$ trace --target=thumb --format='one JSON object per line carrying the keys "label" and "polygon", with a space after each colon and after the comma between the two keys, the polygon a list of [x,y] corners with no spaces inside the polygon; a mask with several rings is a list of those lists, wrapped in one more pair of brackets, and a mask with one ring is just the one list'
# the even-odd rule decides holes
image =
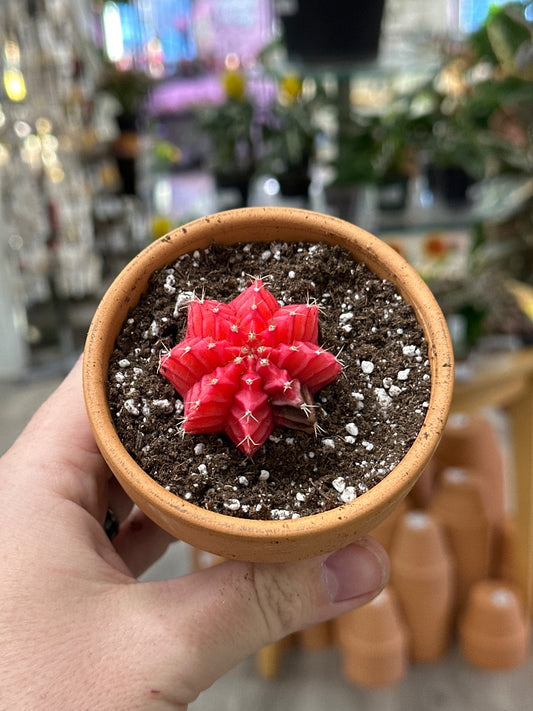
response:
{"label": "thumb", "polygon": [[389,567],[387,554],[375,540],[367,537],[329,555],[290,564],[255,564],[230,561],[186,577],[161,583],[148,583],[145,591],[157,607],[166,599],[167,612],[164,642],[159,638],[159,649],[165,648],[174,676],[178,667],[192,698],[213,683],[216,679],[255,651],[293,632],[337,616],[366,603],[381,591],[388,579]]}

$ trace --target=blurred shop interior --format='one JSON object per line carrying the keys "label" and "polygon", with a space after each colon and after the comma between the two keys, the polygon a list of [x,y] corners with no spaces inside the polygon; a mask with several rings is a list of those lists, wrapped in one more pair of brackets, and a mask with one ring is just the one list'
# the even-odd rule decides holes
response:
{"label": "blurred shop interior", "polygon": [[[449,425],[430,470],[422,475],[415,507],[432,512],[437,481],[445,482],[457,557],[468,585],[491,576],[512,581],[522,593],[522,630],[527,629],[533,602],[533,3],[478,0],[301,0],[1,0],[0,7],[0,451],[8,446],[47,388],[59,381],[80,353],[94,310],[110,282],[133,255],[175,227],[216,211],[244,206],[281,205],[309,208],[339,216],[381,237],[409,261],[433,290],[448,320],[456,358],[456,386]],[[479,708],[512,711],[527,708],[531,695],[529,672],[501,682],[474,676],[453,656],[447,667],[411,669],[415,684],[399,687],[401,708]],[[335,684],[323,685],[323,674],[300,669],[317,700],[304,708],[353,708],[352,687],[337,681],[338,660],[328,660]],[[257,690],[246,673],[229,680],[226,695],[250,693],[250,708],[297,708],[283,685],[269,687],[270,705],[256,706]],[[275,677],[290,645],[286,642],[257,657],[261,679]],[[463,469],[485,474],[485,490],[498,492],[496,507],[482,508],[479,491]],[[333,633],[322,625],[299,642],[309,650],[327,647]],[[506,587],[491,596],[494,609],[514,600]],[[508,667],[531,658],[524,631],[521,650]],[[344,675],[359,683],[357,659]],[[400,708],[391,697],[382,697],[380,708]],[[460,557],[467,548],[478,555],[473,564]],[[364,695],[357,697],[357,708],[374,708]],[[461,504],[468,497],[479,519]],[[407,675],[405,666],[385,684]],[[222,709],[221,696],[213,697],[213,708]],[[203,567],[201,552],[193,565]],[[421,518],[410,521],[420,530]]]}
{"label": "blurred shop interior", "polygon": [[335,0],[325,16],[321,3],[286,0],[128,0],[6,0],[0,9],[2,80],[0,95],[1,274],[0,279],[0,378],[14,378],[60,366],[82,347],[87,325],[100,295],[121,266],[149,242],[186,221],[222,209],[248,205],[279,204],[306,207],[338,215],[378,234],[406,257],[430,284],[449,320],[459,360],[480,349],[516,348],[532,338],[533,232],[533,87],[532,2],[490,3],[486,0],[442,0],[429,4],[414,0],[388,0],[369,4]]}

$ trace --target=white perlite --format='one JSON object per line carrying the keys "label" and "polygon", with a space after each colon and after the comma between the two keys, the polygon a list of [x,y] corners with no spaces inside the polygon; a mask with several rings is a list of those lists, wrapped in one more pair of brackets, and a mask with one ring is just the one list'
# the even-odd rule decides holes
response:
{"label": "white perlite", "polygon": [[344,490],[346,486],[345,481],[343,477],[338,477],[332,481],[332,485],[334,489],[340,493],[342,493]]}
{"label": "white perlite", "polygon": [[342,326],[343,325],[348,321],[353,319],[354,315],[353,311],[349,311],[341,314],[340,313],[339,320]]}
{"label": "white perlite", "polygon": [[274,520],[284,520],[292,517],[292,513],[287,510],[283,509],[272,509],[271,512],[271,518]]}
{"label": "white perlite", "polygon": [[389,407],[392,402],[392,398],[389,395],[384,388],[375,388],[374,392],[379,405],[384,408]]}
{"label": "white perlite", "polygon": [[346,424],[345,428],[349,435],[356,437],[358,434],[358,427],[353,422],[349,422],[351,423]]}
{"label": "white perlite", "polygon": [[416,345],[407,345],[402,348],[402,351],[403,355],[408,356],[412,356],[416,355],[417,349]]}
{"label": "white perlite", "polygon": [[157,408],[160,409],[168,411],[173,409],[171,402],[166,398],[162,399],[156,399],[152,401],[152,405]]}
{"label": "white perlite", "polygon": [[355,487],[351,486],[347,486],[340,494],[340,498],[343,503],[349,503],[355,499],[357,495],[356,492]]}
{"label": "white perlite", "polygon": [[228,509],[234,511],[239,510],[240,506],[240,501],[237,499],[228,499],[225,503],[224,501],[224,506]]}
{"label": "white perlite", "polygon": [[370,374],[373,372],[374,368],[375,367],[373,362],[363,360],[361,363],[361,368],[364,374]]}
{"label": "white perlite", "polygon": [[166,292],[170,294],[174,294],[176,291],[175,285],[176,281],[175,277],[173,273],[167,273],[165,283],[163,287]]}
{"label": "white perlite", "polygon": [[145,331],[142,335],[145,340],[149,338],[150,336],[153,337],[157,337],[159,334],[159,326],[157,322],[158,321],[153,320],[150,325],[150,326],[147,331]]}
{"label": "white perlite", "polygon": [[353,392],[351,393],[352,397],[356,400],[356,406],[358,410],[362,410],[364,407],[364,394],[363,394],[359,392]]}
{"label": "white perlite", "polygon": [[135,401],[131,398],[124,401],[124,408],[128,413],[132,415],[137,416],[140,414],[140,410],[135,403]]}

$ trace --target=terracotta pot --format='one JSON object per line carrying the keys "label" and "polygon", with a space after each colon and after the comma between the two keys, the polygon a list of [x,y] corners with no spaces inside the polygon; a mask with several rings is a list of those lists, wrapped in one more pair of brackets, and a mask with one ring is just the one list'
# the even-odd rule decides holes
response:
{"label": "terracotta pot", "polygon": [[519,567],[518,563],[519,557],[519,541],[515,517],[509,514],[505,519],[502,531],[501,545],[498,551],[498,557],[493,568],[495,572],[494,577],[504,580],[511,584],[515,585],[519,585]]}
{"label": "terracotta pot", "polygon": [[527,659],[529,633],[526,618],[518,596],[512,587],[502,581],[492,580],[485,580],[479,582],[471,589],[464,615],[459,626],[460,645],[463,654],[473,665],[487,669],[508,669],[522,664]]}
{"label": "terracotta pot", "polygon": [[408,510],[407,500],[403,500],[376,528],[371,531],[369,535],[379,542],[384,547],[386,551],[390,553],[390,549],[393,543],[397,526],[399,522]]}
{"label": "terracotta pot", "polygon": [[390,588],[386,588],[374,600],[360,608],[337,619],[338,637],[343,659],[342,664],[344,675],[348,680],[369,688],[384,686],[396,683],[404,677],[408,666],[408,634],[394,593]]}
{"label": "terracotta pot", "polygon": [[478,414],[454,413],[448,421],[434,458],[444,467],[459,467],[467,469],[471,477],[478,481],[487,518],[492,528],[492,558],[489,573],[493,576],[498,576],[499,572],[498,566],[501,559],[505,532],[506,504],[505,477],[503,450],[495,425],[488,418]]}
{"label": "terracotta pot", "polygon": [[310,627],[300,632],[298,636],[299,641],[302,648],[312,651],[316,650],[320,650],[330,646],[333,640],[332,622],[327,621]]}
{"label": "terracotta pot", "polygon": [[259,650],[256,655],[256,666],[258,674],[263,678],[267,680],[273,679],[279,674],[282,658],[282,649],[279,642],[274,643],[266,646]]}
{"label": "terracotta pot", "polygon": [[430,503],[434,494],[439,473],[439,465],[435,457],[433,457],[423,471],[409,495],[409,499],[412,503],[414,508],[425,509]]}
{"label": "terracotta pot", "polygon": [[505,496],[503,452],[494,426],[490,420],[477,414],[455,413],[450,416],[434,458],[445,467],[458,467],[468,469],[481,484],[481,491],[487,515],[490,523],[498,527],[502,526],[505,516]]}
{"label": "terracotta pot", "polygon": [[[340,548],[376,527],[406,495],[429,460],[441,436],[449,409],[453,383],[453,353],[445,320],[432,294],[417,273],[391,248],[377,238],[351,224],[330,216],[298,209],[268,207],[233,210],[202,218],[173,231],[147,247],[119,274],[101,301],[91,325],[86,343],[84,363],[84,391],[90,421],[98,444],[105,459],[125,490],[139,507],[164,529],[198,548],[226,557],[258,561],[288,561],[314,556]],[[176,260],[182,254],[207,247],[213,242],[227,244],[268,240],[307,241],[341,245],[351,251],[356,260],[362,261],[381,278],[388,279],[412,306],[428,343],[432,382],[431,395],[424,423],[413,445],[398,466],[371,490],[350,503],[320,514],[284,521],[256,521],[214,513],[196,506],[171,493],[158,484],[135,463],[120,441],[114,428],[107,401],[107,376],[109,359],[123,323],[146,289],[152,273]]]}
{"label": "terracotta pot", "polygon": [[479,481],[467,469],[449,468],[443,471],[439,489],[436,493],[429,510],[443,526],[448,538],[456,569],[456,583],[457,609],[460,610],[466,600],[470,587],[477,581],[488,577],[491,566],[493,550],[493,529],[488,519]]}
{"label": "terracotta pot", "polygon": [[454,605],[454,579],[453,564],[441,526],[427,513],[420,511],[411,511],[406,514],[398,524],[391,550],[391,584],[398,598],[410,634],[411,650],[411,658],[418,662],[428,662],[438,660],[447,650],[450,642]]}

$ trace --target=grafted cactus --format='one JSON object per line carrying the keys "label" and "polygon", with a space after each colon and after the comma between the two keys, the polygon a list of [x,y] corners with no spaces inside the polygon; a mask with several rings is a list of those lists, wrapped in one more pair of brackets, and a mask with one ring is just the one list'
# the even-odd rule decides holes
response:
{"label": "grafted cactus", "polygon": [[314,304],[280,305],[260,280],[256,278],[248,288],[228,304],[210,300],[193,299],[188,308],[188,320],[185,339],[161,357],[160,371],[169,380],[184,399],[184,414],[183,429],[190,433],[216,433],[224,431],[243,453],[251,457],[268,438],[276,426],[290,427],[312,432],[317,422],[312,397],[318,390],[336,379],[342,367],[335,356],[318,346],[318,308]]}

